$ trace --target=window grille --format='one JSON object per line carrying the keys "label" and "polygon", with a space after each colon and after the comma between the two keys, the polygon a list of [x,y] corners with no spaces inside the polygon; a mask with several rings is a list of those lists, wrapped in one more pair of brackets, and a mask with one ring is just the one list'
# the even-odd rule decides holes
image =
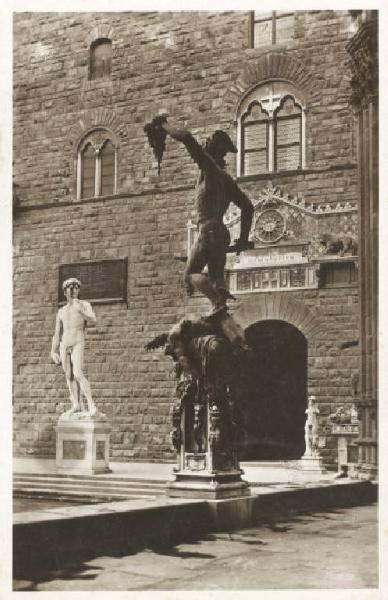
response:
{"label": "window grille", "polygon": [[102,149],[100,154],[101,160],[101,195],[108,195],[114,193],[114,184],[115,162],[115,158],[114,147],[109,139],[104,145]]}
{"label": "window grille", "polygon": [[95,173],[96,161],[95,152],[93,148],[92,144],[88,143],[82,153],[82,197],[91,197],[95,195]]}
{"label": "window grille", "polygon": [[263,109],[259,103],[254,103],[249,108],[248,112],[242,118],[242,173],[247,174],[259,172],[264,172],[268,170],[268,113]]}
{"label": "window grille", "polygon": [[297,105],[291,97],[284,99],[278,111],[276,111],[275,126],[276,141],[275,142],[275,160],[276,170],[285,170],[301,168],[302,159],[301,152],[301,147],[302,123],[301,119],[302,113],[300,106]]}

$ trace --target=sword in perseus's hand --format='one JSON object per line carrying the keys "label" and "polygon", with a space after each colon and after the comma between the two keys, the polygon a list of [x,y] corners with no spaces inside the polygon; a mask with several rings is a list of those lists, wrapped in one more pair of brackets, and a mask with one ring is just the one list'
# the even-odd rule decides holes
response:
{"label": "sword in perseus's hand", "polygon": [[252,241],[246,241],[242,242],[239,240],[235,240],[234,244],[229,246],[226,250],[226,253],[236,253],[236,255],[238,255],[242,252],[249,250],[254,249],[254,242]]}
{"label": "sword in perseus's hand", "polygon": [[166,116],[162,115],[156,117],[149,123],[144,126],[144,131],[146,134],[150,145],[153,151],[154,155],[158,162],[158,175],[160,175],[160,171],[161,163],[165,147],[166,132],[161,125],[167,121]]}

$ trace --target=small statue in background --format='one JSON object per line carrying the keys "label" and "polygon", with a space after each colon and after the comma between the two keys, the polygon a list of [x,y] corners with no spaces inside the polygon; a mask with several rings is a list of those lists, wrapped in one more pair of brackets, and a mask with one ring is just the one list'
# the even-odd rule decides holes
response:
{"label": "small statue in background", "polygon": [[56,364],[62,364],[70,394],[71,408],[65,414],[69,416],[78,413],[86,413],[81,398],[81,391],[87,400],[87,414],[93,416],[98,412],[92,397],[90,385],[83,372],[83,365],[85,336],[84,331],[88,323],[94,324],[96,320],[95,314],[89,302],[78,299],[81,282],[75,278],[70,278],[63,282],[63,290],[67,301],[66,305],[59,309],[56,318],[55,332],[52,340],[51,357]]}
{"label": "small statue in background", "polygon": [[320,412],[318,406],[314,403],[315,397],[310,395],[307,408],[305,411],[306,415],[305,432],[305,444],[306,448],[304,456],[314,456],[317,454],[318,446],[318,416]]}

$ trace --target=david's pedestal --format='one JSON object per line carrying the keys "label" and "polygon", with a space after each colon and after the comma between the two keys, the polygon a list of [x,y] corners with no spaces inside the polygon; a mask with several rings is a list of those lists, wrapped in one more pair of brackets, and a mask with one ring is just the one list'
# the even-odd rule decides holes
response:
{"label": "david's pedestal", "polygon": [[66,413],[59,418],[56,430],[56,468],[67,473],[77,473],[90,475],[109,472],[109,438],[111,427],[104,415],[97,413],[94,417],[84,413],[76,413],[70,416]]}

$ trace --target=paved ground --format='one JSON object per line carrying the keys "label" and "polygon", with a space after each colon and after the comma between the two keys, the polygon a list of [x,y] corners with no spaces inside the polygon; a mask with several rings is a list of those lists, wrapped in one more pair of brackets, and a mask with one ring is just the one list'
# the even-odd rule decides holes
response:
{"label": "paved ground", "polygon": [[65,565],[60,570],[37,574],[28,581],[14,581],[14,590],[66,591],[195,590],[332,588],[360,588],[377,586],[377,545],[376,506],[363,506],[293,517],[286,521],[232,533],[212,534],[198,541],[186,543],[173,547],[156,547],[130,555],[119,555],[101,556],[87,562],[74,561]]}
{"label": "paved ground", "polygon": [[61,507],[72,507],[80,505],[94,504],[98,503],[91,499],[89,503],[83,499],[82,502],[63,501],[59,502],[58,500],[27,498],[13,497],[13,513],[22,513],[34,511],[44,511],[48,509],[58,509],[59,503]]}

